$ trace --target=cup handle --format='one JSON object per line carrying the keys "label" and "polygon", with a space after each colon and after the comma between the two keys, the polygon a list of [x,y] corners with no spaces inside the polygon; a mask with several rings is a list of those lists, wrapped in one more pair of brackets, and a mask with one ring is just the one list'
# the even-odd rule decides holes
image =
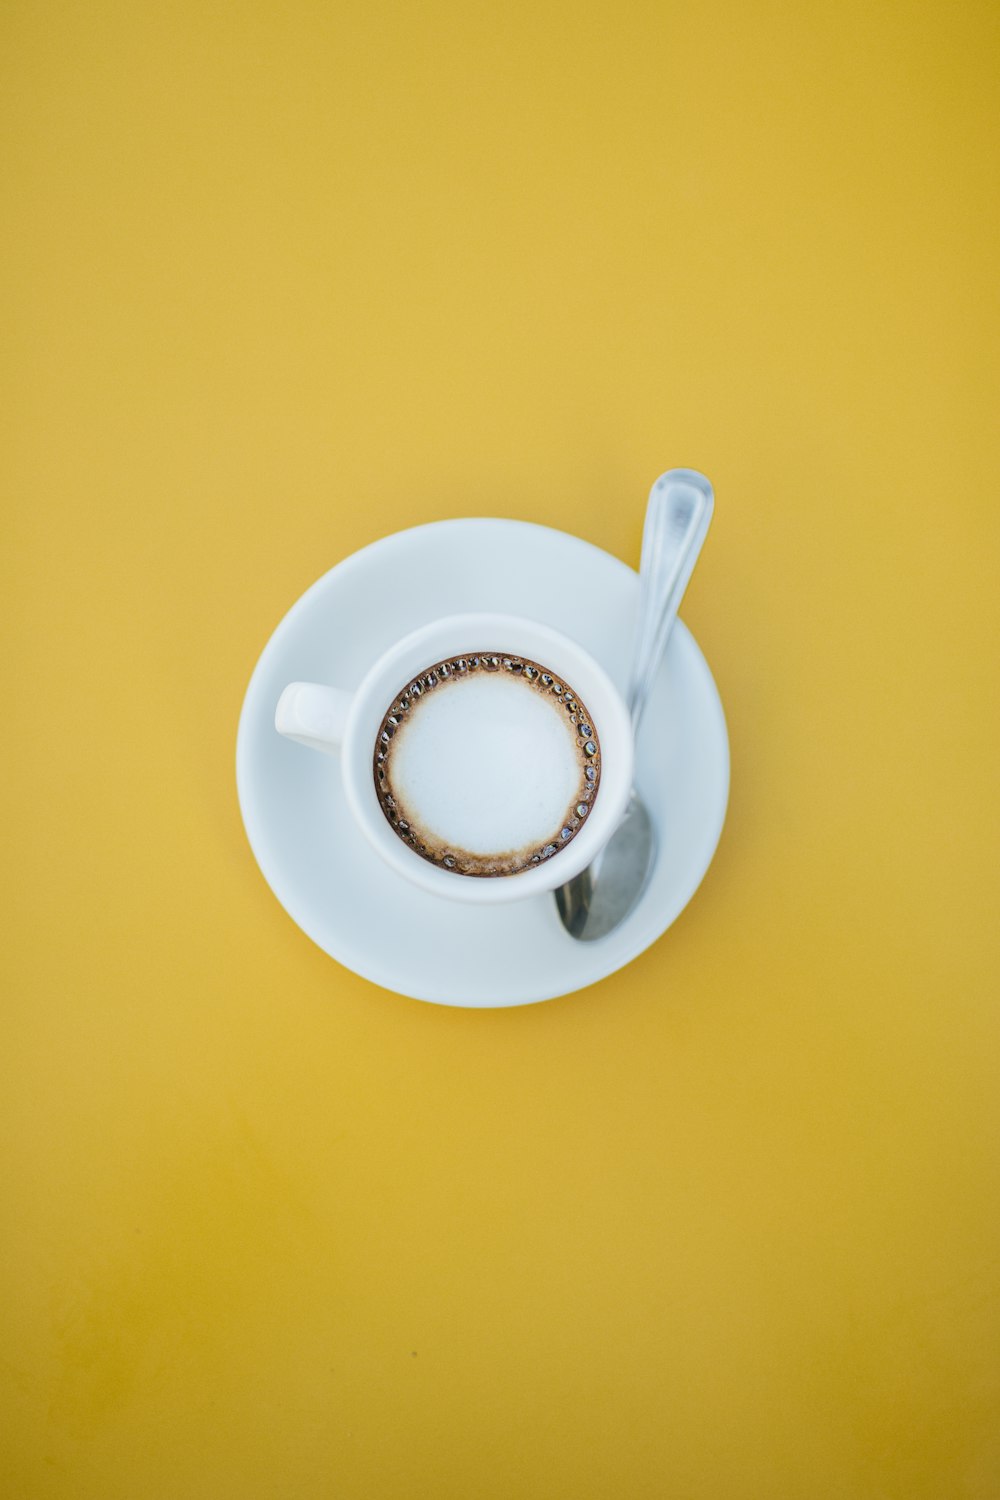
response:
{"label": "cup handle", "polygon": [[294,682],[285,687],[278,701],[275,712],[275,729],[285,737],[326,753],[335,753],[341,746],[352,695],[336,688],[312,683]]}

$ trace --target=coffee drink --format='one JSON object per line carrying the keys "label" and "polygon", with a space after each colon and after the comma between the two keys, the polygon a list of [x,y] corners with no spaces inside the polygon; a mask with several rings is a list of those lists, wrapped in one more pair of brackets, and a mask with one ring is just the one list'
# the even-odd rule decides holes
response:
{"label": "coffee drink", "polygon": [[598,730],[584,704],[565,681],[537,662],[501,652],[478,652],[433,663],[403,686],[382,717],[375,743],[373,771],[379,805],[396,834],[419,856],[460,876],[511,877],[556,856],[572,841],[588,817],[600,788],[601,760]]}

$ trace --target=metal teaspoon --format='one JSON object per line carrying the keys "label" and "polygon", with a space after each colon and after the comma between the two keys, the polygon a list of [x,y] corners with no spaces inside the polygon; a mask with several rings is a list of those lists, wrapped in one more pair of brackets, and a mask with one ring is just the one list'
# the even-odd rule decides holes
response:
{"label": "metal teaspoon", "polygon": [[[640,598],[635,650],[627,702],[635,736],[681,600],[703,544],[712,517],[714,498],[711,482],[697,471],[680,468],[667,471],[652,484],[645,517],[640,567]],[[570,935],[586,942],[607,935],[629,914],[645,888],[656,857],[657,841],[650,814],[634,785],[624,818],[595,862],[553,893],[561,920]]]}

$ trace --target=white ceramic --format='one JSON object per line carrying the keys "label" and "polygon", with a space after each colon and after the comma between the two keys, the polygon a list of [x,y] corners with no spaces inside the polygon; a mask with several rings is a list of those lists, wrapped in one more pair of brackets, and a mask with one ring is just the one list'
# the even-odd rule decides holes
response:
{"label": "white ceramic", "polygon": [[[629,713],[617,688],[593,657],[565,635],[537,622],[506,614],[479,612],[448,616],[411,632],[376,658],[354,693],[324,684],[293,682],[284,688],[275,707],[275,730],[308,748],[338,754],[347,805],[368,842],[393,870],[435,896],[477,905],[493,905],[531,899],[574,877],[595,859],[620,822],[631,792],[633,772],[633,737]],[[590,815],[567,847],[536,867],[507,877],[471,878],[457,875],[427,861],[406,845],[387,822],[377,798],[372,768],[377,736],[385,711],[411,678],[440,659],[493,649],[515,653],[543,663],[552,673],[570,683],[586,705],[599,731],[601,754],[600,788]]]}
{"label": "white ceramic", "polygon": [[296,923],[326,952],[359,975],[403,995],[455,1006],[488,1007],[530,1003],[573,992],[620,969],[661,936],[692,897],[712,859],[725,818],[729,777],[728,743],[722,709],[710,670],[682,622],[675,626],[642,723],[636,751],[636,782],[658,828],[658,861],[641,899],[619,927],[595,943],[578,943],[562,928],[550,893],[493,907],[457,906],[405,879],[376,853],[349,809],[335,760],[307,751],[274,732],[274,709],[283,688],[292,680],[336,683],[346,690],[357,689],[376,660],[403,637],[449,613],[497,612],[522,615],[574,639],[620,685],[628,673],[638,596],[638,575],[621,561],[577,537],[528,523],[493,518],[438,522],[388,536],[345,559],[305,592],[279,624],[260,657],[245,696],[237,740],[237,781],[241,810],[252,849],[269,886]]}

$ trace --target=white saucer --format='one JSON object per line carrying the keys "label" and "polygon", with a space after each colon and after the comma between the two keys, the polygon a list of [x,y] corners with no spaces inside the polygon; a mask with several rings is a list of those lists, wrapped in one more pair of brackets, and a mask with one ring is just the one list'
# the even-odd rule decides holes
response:
{"label": "white saucer", "polygon": [[289,680],[312,680],[352,689],[383,650],[406,633],[444,614],[493,610],[533,617],[578,639],[620,683],[626,677],[638,596],[636,572],[582,539],[540,526],[501,518],[443,521],[393,534],[351,555],[318,580],[292,607],[266,645],[247,688],[237,739],[237,784],[242,815],[253,852],[272,891],[299,927],[331,957],[378,985],[413,998],[464,1007],[497,1007],[542,1001],[583,988],[625,966],[668,928],[694,894],[714,854],[725,818],[729,779],[728,741],[722,707],[709,669],[688,629],[677,622],[643,721],[637,752],[637,780],[660,835],[659,860],[643,898],[619,928],[596,942],[580,943],[564,933],[551,894],[489,909],[454,904],[421,891],[386,866],[353,823],[345,804],[337,760],[283,739],[274,728],[274,705]]}

